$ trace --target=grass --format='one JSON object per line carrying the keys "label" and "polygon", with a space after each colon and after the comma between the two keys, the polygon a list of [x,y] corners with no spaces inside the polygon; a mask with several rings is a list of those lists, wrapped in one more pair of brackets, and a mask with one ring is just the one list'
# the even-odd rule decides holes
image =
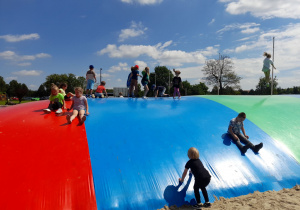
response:
{"label": "grass", "polygon": [[[19,101],[17,100],[10,100],[10,102],[14,103],[19,104]],[[6,101],[0,101],[0,105],[5,105],[6,103]],[[26,101],[21,101],[21,103],[22,103],[33,102],[28,100],[26,100],[28,101],[24,100]]]}

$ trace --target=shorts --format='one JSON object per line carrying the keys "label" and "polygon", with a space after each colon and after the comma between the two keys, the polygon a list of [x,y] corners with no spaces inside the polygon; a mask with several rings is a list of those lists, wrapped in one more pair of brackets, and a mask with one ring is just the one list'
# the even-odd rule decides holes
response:
{"label": "shorts", "polygon": [[86,89],[88,90],[92,90],[94,86],[94,80],[87,80],[87,85]]}
{"label": "shorts", "polygon": [[104,98],[104,94],[102,93],[100,93],[96,92],[95,94],[95,98],[99,97],[100,98]]}
{"label": "shorts", "polygon": [[142,79],[141,83],[143,86],[148,85],[148,81],[143,81]]}
{"label": "shorts", "polygon": [[270,69],[264,66],[263,66],[262,70],[263,72],[267,72],[271,70]]}

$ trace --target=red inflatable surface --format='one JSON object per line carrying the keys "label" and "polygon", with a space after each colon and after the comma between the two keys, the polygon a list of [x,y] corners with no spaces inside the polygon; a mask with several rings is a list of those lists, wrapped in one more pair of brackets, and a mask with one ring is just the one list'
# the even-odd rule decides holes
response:
{"label": "red inflatable surface", "polygon": [[42,101],[28,103],[0,109],[0,170],[1,168],[0,183],[1,188],[0,197],[0,209],[27,209],[34,210],[47,209],[51,210],[68,209],[88,210],[97,209],[90,159],[85,129],[84,125],[77,127],[78,121],[76,118],[71,125],[67,124],[65,115],[66,111],[58,116],[54,112],[50,114],[44,114],[42,109],[47,108],[49,101]]}

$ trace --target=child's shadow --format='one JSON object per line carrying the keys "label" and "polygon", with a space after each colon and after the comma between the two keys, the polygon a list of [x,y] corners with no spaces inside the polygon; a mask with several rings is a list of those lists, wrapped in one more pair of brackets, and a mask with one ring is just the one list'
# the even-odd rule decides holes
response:
{"label": "child's shadow", "polygon": [[189,176],[189,178],[186,185],[185,186],[180,192],[178,190],[182,184],[183,183],[179,182],[178,186],[171,185],[167,186],[164,192],[164,198],[167,202],[169,206],[175,205],[178,207],[182,206],[183,205],[192,205],[196,204],[196,203],[195,199],[191,199],[191,202],[185,201],[186,193],[192,178],[192,173],[190,173]]}
{"label": "child's shadow", "polygon": [[222,135],[223,143],[224,144],[227,146],[230,146],[231,144],[231,138],[229,134],[228,133],[225,133]]}

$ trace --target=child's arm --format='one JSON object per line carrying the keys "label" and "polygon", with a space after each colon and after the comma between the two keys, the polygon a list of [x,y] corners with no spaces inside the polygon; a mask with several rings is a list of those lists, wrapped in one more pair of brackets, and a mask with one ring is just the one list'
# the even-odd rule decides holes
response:
{"label": "child's arm", "polygon": [[63,100],[63,109],[67,109],[66,106],[65,100]]}
{"label": "child's arm", "polygon": [[106,89],[105,91],[106,97],[108,97]]}
{"label": "child's arm", "polygon": [[178,181],[183,182],[187,174],[188,170],[186,167],[183,173],[181,178],[178,179],[180,180]]}
{"label": "child's arm", "polygon": [[239,139],[236,134],[234,134],[232,130],[232,126],[229,125],[228,132],[229,130],[229,132],[235,140],[239,140]]}
{"label": "child's arm", "polygon": [[244,135],[248,140],[250,138],[248,137],[250,136],[246,135],[245,130],[243,125],[241,129]]}
{"label": "child's arm", "polygon": [[74,102],[72,99],[72,103],[70,107],[70,108],[67,109],[67,111],[71,110],[73,108]]}
{"label": "child's arm", "polygon": [[86,108],[86,115],[89,115],[88,108],[89,110],[88,104],[86,99],[85,102],[84,101]]}

